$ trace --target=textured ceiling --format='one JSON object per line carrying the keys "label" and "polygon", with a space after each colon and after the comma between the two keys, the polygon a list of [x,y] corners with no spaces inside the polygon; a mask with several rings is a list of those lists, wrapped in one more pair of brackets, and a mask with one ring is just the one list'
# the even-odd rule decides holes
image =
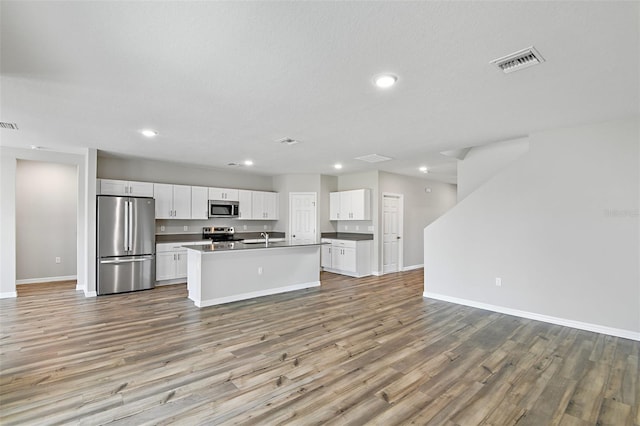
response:
{"label": "textured ceiling", "polygon": [[[422,177],[417,167],[427,165],[432,170],[428,177],[450,182],[455,181],[456,160],[438,152],[522,136],[536,131],[640,114],[639,61],[639,2],[342,2],[27,2],[1,1],[1,121],[19,123],[19,131],[1,130],[2,146],[39,146],[63,150],[88,146],[119,155],[176,161],[228,169],[227,163],[252,159],[256,165],[243,171],[262,174],[309,173],[340,174],[376,169]],[[512,74],[502,74],[488,61],[534,44],[547,62]],[[387,70],[400,76],[397,85],[388,91],[374,88],[371,77]],[[374,153],[390,157],[394,160],[370,165],[353,158]],[[159,136],[152,141],[141,137],[137,130],[148,127],[158,130]],[[287,136],[302,141],[289,147],[275,142]],[[339,173],[331,167],[337,161],[345,165]]]}

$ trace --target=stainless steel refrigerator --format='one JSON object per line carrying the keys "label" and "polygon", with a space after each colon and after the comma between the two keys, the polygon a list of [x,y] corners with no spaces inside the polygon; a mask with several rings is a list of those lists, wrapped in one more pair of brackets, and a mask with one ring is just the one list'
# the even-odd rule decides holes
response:
{"label": "stainless steel refrigerator", "polygon": [[153,198],[109,196],[97,196],[97,294],[100,295],[148,289],[155,287],[155,202]]}

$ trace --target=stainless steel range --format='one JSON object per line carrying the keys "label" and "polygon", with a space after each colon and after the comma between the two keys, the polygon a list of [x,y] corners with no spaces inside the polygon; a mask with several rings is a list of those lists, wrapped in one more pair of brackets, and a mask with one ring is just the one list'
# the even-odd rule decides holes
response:
{"label": "stainless steel range", "polygon": [[219,242],[242,241],[242,238],[235,239],[235,231],[233,227],[203,227],[203,239],[211,239],[213,243]]}

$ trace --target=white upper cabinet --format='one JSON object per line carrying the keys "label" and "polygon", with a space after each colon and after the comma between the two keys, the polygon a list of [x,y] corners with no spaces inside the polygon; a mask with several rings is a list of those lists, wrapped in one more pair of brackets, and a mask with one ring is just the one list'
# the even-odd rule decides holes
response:
{"label": "white upper cabinet", "polygon": [[330,193],[330,220],[371,220],[371,189],[359,189],[357,190],[343,191]]}
{"label": "white upper cabinet", "polygon": [[252,191],[248,190],[239,190],[238,192],[239,210],[239,214],[238,219],[244,219],[242,220],[252,219]]}
{"label": "white upper cabinet", "polygon": [[153,195],[155,199],[156,213],[156,219],[191,219],[191,186],[164,184],[153,184]]}
{"label": "white upper cabinet", "polygon": [[100,182],[99,193],[103,195],[137,196],[144,197],[153,197],[154,195],[153,183],[148,182],[128,181],[121,180],[101,179]]}
{"label": "white upper cabinet", "polygon": [[252,219],[257,220],[278,220],[278,194],[272,192],[252,191]]}
{"label": "white upper cabinet", "polygon": [[330,195],[329,209],[330,211],[330,220],[339,220],[340,218],[340,192],[331,192]]}
{"label": "white upper cabinet", "polygon": [[191,219],[208,219],[208,187],[192,186],[191,189]]}
{"label": "white upper cabinet", "polygon": [[235,201],[239,201],[239,190],[235,189],[219,188],[208,188],[209,200],[218,200]]}

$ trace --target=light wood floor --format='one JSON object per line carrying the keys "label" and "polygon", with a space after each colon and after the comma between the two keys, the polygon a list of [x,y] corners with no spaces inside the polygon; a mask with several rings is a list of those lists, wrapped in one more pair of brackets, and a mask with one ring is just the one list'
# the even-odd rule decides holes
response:
{"label": "light wood floor", "polygon": [[358,279],[323,273],[322,287],[198,310],[186,297],[186,285],[167,286],[137,293],[85,298],[72,283],[18,286],[18,299],[1,299],[0,420],[2,424],[197,424],[318,424],[549,425],[631,425],[640,423],[639,342],[567,328],[422,298],[422,270]]}

